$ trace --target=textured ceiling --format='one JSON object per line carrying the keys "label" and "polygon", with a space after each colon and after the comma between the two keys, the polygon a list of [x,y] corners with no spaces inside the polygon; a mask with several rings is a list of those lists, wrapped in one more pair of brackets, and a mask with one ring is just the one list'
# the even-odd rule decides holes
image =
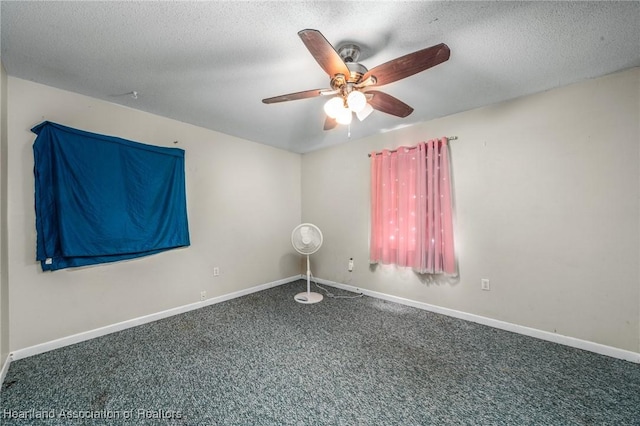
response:
{"label": "textured ceiling", "polygon": [[[283,2],[43,2],[1,1],[1,59],[9,75],[102,99],[295,152],[302,153],[349,141],[346,126],[323,132],[324,115],[322,109],[325,97],[265,105],[260,99],[292,92],[329,87],[329,79],[305,47],[296,32],[308,28],[319,29],[335,47],[349,40],[363,46],[363,57],[358,61],[370,69],[394,58],[444,41],[451,49],[451,60],[431,69],[380,88],[416,109],[408,118],[399,118],[376,111],[363,122],[355,120],[351,126],[351,140],[369,135],[634,67],[640,66],[640,2],[329,2],[325,1]],[[138,99],[123,94],[138,91]]]}

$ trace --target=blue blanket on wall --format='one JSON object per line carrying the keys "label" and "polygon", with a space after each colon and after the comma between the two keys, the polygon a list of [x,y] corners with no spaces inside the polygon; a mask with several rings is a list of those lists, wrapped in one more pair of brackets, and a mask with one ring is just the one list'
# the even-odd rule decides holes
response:
{"label": "blue blanket on wall", "polygon": [[124,260],[148,255],[190,244],[186,208],[184,150],[175,148],[158,147],[83,131],[45,121],[31,129],[37,136],[33,145],[34,155],[36,229],[37,233],[37,257],[44,271]]}

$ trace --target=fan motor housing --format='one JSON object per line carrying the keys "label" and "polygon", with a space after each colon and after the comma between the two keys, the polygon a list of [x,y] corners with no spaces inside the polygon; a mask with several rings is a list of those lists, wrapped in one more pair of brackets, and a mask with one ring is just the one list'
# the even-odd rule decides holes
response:
{"label": "fan motor housing", "polygon": [[346,65],[349,70],[351,75],[350,74],[349,82],[355,83],[359,82],[363,75],[367,73],[367,68],[362,65],[358,63],[352,62],[345,62]]}

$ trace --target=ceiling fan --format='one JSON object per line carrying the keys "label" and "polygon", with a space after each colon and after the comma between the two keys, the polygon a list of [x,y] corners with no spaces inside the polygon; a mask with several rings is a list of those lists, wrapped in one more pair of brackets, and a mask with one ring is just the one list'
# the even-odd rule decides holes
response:
{"label": "ceiling fan", "polygon": [[369,70],[357,61],[360,54],[359,46],[352,44],[341,46],[337,51],[318,30],[307,29],[297,32],[306,47],[330,78],[330,88],[302,91],[263,99],[262,103],[269,104],[321,96],[332,96],[324,106],[324,110],[327,115],[324,125],[324,130],[331,130],[339,124],[350,124],[354,112],[362,122],[374,109],[399,117],[405,117],[413,113],[413,108],[396,98],[383,92],[373,89],[405,78],[430,68],[448,60],[450,56],[450,51],[447,45],[442,43],[399,57]]}

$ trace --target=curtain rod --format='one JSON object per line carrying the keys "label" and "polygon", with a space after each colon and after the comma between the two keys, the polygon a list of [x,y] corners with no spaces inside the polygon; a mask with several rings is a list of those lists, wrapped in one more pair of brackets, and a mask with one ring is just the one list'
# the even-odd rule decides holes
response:
{"label": "curtain rod", "polygon": [[[456,140],[459,138],[456,136],[451,136],[447,137],[448,141]],[[394,149],[390,150],[387,150],[387,152],[396,152],[397,150],[398,149]],[[376,155],[380,155],[383,153],[381,152],[377,152]],[[371,153],[370,154],[369,152],[368,157],[371,157]],[[410,149],[412,148],[407,148]]]}

